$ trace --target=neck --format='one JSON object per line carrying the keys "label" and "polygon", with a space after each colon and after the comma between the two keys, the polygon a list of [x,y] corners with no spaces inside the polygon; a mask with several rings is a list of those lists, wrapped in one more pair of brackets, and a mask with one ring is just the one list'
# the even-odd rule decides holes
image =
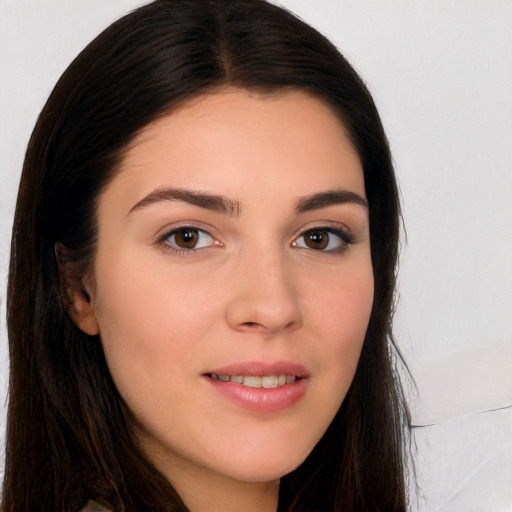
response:
{"label": "neck", "polygon": [[173,484],[187,506],[190,512],[225,512],[237,512],[244,510],[255,512],[276,512],[278,504],[279,486],[279,481],[260,483],[248,483],[231,480],[220,482],[210,481],[206,486],[204,481],[197,482],[197,487],[192,485],[188,480],[185,487],[173,481]]}
{"label": "neck", "polygon": [[161,452],[153,450],[148,446],[146,451],[155,465],[172,484],[190,512],[238,512],[242,510],[247,510],[253,512],[277,512],[279,493],[279,480],[260,482],[251,482],[241,481],[226,475],[214,472],[209,468],[195,464],[178,456],[174,456],[170,461],[168,457],[163,457]]}

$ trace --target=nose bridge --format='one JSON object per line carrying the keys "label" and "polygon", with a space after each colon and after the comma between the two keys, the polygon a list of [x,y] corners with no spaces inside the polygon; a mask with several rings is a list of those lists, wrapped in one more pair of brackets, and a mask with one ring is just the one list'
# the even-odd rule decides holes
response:
{"label": "nose bridge", "polygon": [[232,291],[228,305],[227,312],[228,323],[234,328],[240,330],[256,330],[268,332],[276,332],[297,327],[302,321],[296,284],[293,278],[293,271],[286,251],[276,244],[263,243],[256,246],[242,248],[237,258],[236,267],[232,282]]}

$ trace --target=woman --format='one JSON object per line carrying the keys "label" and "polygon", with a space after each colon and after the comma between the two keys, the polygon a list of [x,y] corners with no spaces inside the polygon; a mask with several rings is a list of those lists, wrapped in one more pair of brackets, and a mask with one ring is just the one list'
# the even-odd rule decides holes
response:
{"label": "woman", "polygon": [[398,241],[399,205],[389,150],[374,103],[360,78],[330,42],[290,13],[261,0],[160,0],[141,8],[110,26],[81,53],[62,76],[45,106],[29,143],[16,209],[8,294],[8,323],[11,357],[10,394],[3,510],[91,510],[100,503],[112,510],[319,510],[406,510],[402,433],[409,419],[393,369],[393,346],[390,329]]}

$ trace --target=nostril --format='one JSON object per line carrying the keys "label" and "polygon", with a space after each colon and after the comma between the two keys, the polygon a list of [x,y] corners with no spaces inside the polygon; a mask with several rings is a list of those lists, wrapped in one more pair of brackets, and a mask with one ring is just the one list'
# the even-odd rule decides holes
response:
{"label": "nostril", "polygon": [[249,321],[248,322],[244,322],[239,325],[237,329],[248,332],[261,332],[280,331],[285,330],[293,326],[298,324],[292,321],[285,325],[279,326],[265,325],[264,323]]}
{"label": "nostril", "polygon": [[251,329],[258,327],[259,325],[261,325],[256,322],[246,322],[242,324],[243,326],[248,328]]}

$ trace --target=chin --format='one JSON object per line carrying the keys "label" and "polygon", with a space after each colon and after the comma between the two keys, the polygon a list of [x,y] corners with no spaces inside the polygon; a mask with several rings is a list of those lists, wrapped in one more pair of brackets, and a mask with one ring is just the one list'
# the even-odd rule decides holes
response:
{"label": "chin", "polygon": [[309,455],[310,451],[304,453],[299,456],[295,453],[291,454],[282,453],[282,451],[275,456],[262,458],[261,454],[251,457],[247,457],[247,460],[231,461],[226,469],[226,473],[234,479],[240,481],[250,483],[259,483],[275,481],[280,479],[300,466]]}

